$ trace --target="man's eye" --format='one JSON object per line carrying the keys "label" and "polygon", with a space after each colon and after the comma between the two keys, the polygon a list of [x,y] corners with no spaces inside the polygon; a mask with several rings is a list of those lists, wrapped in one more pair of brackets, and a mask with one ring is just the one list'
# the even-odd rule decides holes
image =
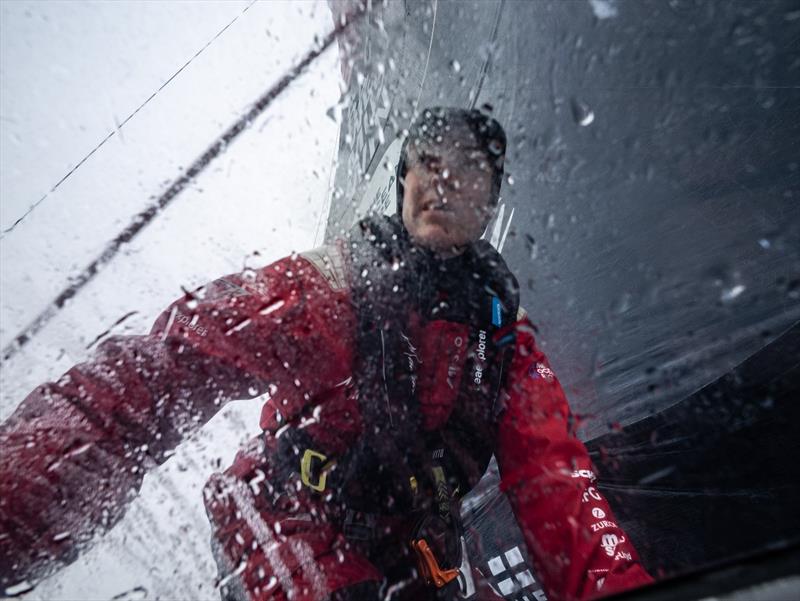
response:
{"label": "man's eye", "polygon": [[476,172],[486,172],[490,171],[490,167],[488,163],[485,159],[475,159],[477,160],[470,161],[468,165],[469,169]]}
{"label": "man's eye", "polygon": [[420,163],[428,167],[436,166],[439,162],[438,158],[434,155],[426,153],[424,153],[420,156],[419,161]]}

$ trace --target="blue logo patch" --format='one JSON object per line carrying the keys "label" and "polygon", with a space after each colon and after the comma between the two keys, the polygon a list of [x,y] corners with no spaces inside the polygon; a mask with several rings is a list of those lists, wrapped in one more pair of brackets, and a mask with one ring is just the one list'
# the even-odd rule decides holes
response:
{"label": "blue logo patch", "polygon": [[492,324],[496,327],[500,327],[502,324],[502,306],[500,301],[498,297],[492,297]]}

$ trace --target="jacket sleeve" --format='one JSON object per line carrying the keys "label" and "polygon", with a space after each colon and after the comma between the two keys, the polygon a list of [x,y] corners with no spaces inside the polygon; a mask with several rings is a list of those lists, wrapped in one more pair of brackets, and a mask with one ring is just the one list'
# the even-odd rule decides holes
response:
{"label": "jacket sleeve", "polygon": [[103,342],[90,360],[72,368],[56,382],[46,383],[27,396],[0,429],[0,584],[4,587],[37,577],[59,564],[72,561],[97,529],[107,529],[122,516],[125,506],[139,488],[146,468],[164,462],[178,443],[211,418],[226,400],[248,398],[290,389],[308,399],[329,382],[341,380],[342,362],[315,360],[313,371],[307,368],[311,357],[320,357],[319,350],[328,346],[332,325],[346,313],[339,305],[342,301],[306,260],[290,257],[261,270],[224,278],[172,304],[157,320],[149,335],[110,338]]}
{"label": "jacket sleeve", "polygon": [[517,344],[515,356],[506,386],[505,411],[500,419],[497,456],[501,475],[501,487],[508,495],[546,593],[551,601],[585,599],[649,583],[653,580],[642,567],[632,543],[618,525],[607,501],[599,492],[589,456],[582,442],[574,435],[569,407],[563,391],[546,358],[535,345],[532,325],[526,319],[517,323]]}

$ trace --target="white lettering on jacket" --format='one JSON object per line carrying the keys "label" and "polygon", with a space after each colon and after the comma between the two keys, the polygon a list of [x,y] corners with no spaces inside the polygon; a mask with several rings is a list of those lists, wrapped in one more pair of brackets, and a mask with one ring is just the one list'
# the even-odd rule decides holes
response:
{"label": "white lettering on jacket", "polygon": [[416,373],[416,364],[421,364],[422,362],[417,353],[417,348],[412,344],[410,340],[405,334],[401,332],[401,336],[406,343],[408,348],[408,351],[404,353],[408,360],[408,367],[410,374],[410,378],[412,393],[416,391],[417,376]]}
{"label": "white lettering on jacket", "polygon": [[609,557],[613,557],[617,546],[622,541],[618,538],[616,534],[605,534],[601,539],[601,545],[604,549],[606,553]]}
{"label": "white lettering on jacket", "polygon": [[603,529],[610,528],[614,528],[618,526],[615,522],[607,520],[602,520],[590,525],[593,532],[598,532]]}
{"label": "white lettering on jacket", "polygon": [[454,345],[456,349],[448,366],[447,377],[447,383],[450,389],[454,389],[454,379],[458,376],[461,356],[460,354],[460,350],[463,345],[463,338],[460,336],[456,336],[454,340]]}
{"label": "white lettering on jacket", "polygon": [[175,319],[179,323],[196,332],[199,336],[203,337],[207,335],[207,328],[198,326],[198,320],[196,314],[194,317],[178,312]]}
{"label": "white lettering on jacket", "polygon": [[537,363],[536,368],[537,373],[547,382],[552,382],[554,379],[554,374],[552,370],[543,363]]}
{"label": "white lettering on jacket", "polygon": [[598,507],[594,507],[592,510],[592,515],[597,519],[602,519],[606,517],[605,513],[602,509]]}
{"label": "white lettering on jacket", "polygon": [[479,332],[477,352],[477,357],[473,379],[476,386],[480,386],[482,379],[484,369],[484,365],[486,361],[486,334],[485,330],[480,330]]}
{"label": "white lettering on jacket", "polygon": [[602,500],[602,498],[597,490],[591,485],[587,490],[587,491],[583,493],[582,500],[583,503],[589,503],[590,498],[598,501]]}

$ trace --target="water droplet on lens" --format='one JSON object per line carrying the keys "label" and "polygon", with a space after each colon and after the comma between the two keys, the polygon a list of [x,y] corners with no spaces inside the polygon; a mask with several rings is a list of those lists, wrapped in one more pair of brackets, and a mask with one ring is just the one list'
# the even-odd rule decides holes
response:
{"label": "water droplet on lens", "polygon": [[724,288],[719,299],[723,302],[728,302],[732,301],[741,295],[746,289],[745,285],[738,284],[728,288]]}
{"label": "water droplet on lens", "polygon": [[538,256],[538,246],[534,238],[530,234],[525,234],[525,238],[526,244],[530,252],[530,256],[531,260],[535,260]]}
{"label": "water droplet on lens", "polygon": [[269,305],[263,309],[259,313],[262,315],[267,315],[281,308],[285,303],[285,301],[281,299],[274,302]]}
{"label": "water droplet on lens", "polygon": [[628,291],[621,293],[621,296],[614,301],[611,306],[611,310],[613,314],[619,315],[625,313],[631,309],[632,303],[632,296]]}
{"label": "water droplet on lens", "polygon": [[575,99],[573,99],[571,104],[573,117],[576,123],[582,126],[589,126],[594,120],[595,116],[593,110],[586,104]]}
{"label": "water droplet on lens", "polygon": [[138,601],[143,600],[147,598],[149,593],[147,589],[141,586],[137,586],[129,590],[114,596],[112,599],[115,601]]}
{"label": "water droplet on lens", "polygon": [[23,581],[8,587],[4,589],[4,594],[10,597],[17,596],[30,591],[34,589],[34,585],[27,581]]}

